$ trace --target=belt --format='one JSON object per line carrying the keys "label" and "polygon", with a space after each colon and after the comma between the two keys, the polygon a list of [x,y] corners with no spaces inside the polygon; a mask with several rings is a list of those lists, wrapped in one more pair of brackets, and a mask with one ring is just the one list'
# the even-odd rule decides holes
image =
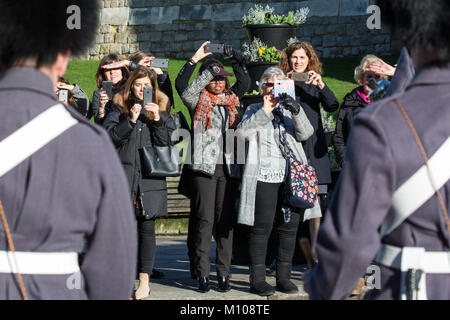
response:
{"label": "belt", "polygon": [[426,300],[426,273],[435,274],[445,274],[450,273],[450,252],[430,252],[432,251],[427,252],[424,248],[418,247],[402,247],[404,248],[383,244],[377,254],[376,260],[379,264],[399,270],[402,272],[401,286],[401,299],[406,299],[406,277],[408,272],[419,270],[424,273],[420,278],[418,285],[417,294],[418,299]]}
{"label": "belt", "polygon": [[16,251],[13,257],[12,251],[4,251],[0,250],[0,273],[15,273],[39,275],[58,275],[71,274],[81,271],[78,262],[78,254],[75,252],[20,252]]}

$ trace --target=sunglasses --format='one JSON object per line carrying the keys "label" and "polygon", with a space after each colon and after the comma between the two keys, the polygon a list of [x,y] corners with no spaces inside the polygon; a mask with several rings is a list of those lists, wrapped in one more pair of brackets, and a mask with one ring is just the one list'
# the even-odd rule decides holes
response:
{"label": "sunglasses", "polygon": [[273,87],[274,87],[274,83],[272,82],[267,82],[263,84],[266,86],[264,87],[270,87],[268,88]]}

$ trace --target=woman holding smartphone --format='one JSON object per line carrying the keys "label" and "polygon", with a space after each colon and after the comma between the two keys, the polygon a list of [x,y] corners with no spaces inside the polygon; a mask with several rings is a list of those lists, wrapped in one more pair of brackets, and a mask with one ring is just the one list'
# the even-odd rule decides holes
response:
{"label": "woman holding smartphone", "polygon": [[[110,54],[102,58],[98,67],[95,77],[98,90],[94,91],[93,96],[91,109],[88,115],[89,120],[93,115],[95,123],[101,124],[104,121],[107,110],[106,104],[113,99],[114,95],[123,90],[124,86],[129,74],[128,70],[125,66],[108,69],[103,68],[103,66],[120,61],[120,58],[115,54]],[[112,91],[111,93],[113,97],[109,97],[103,87],[103,81],[112,81]]]}
{"label": "woman holding smartphone", "polygon": [[[278,236],[277,242],[276,285],[277,290],[286,293],[294,293],[299,290],[290,280],[297,230],[300,218],[306,210],[300,210],[291,213],[290,219],[285,219],[282,209],[284,202],[283,192],[286,170],[286,161],[280,149],[280,139],[283,131],[288,145],[292,150],[296,158],[304,164],[307,160],[302,145],[313,133],[313,129],[301,105],[292,98],[284,93],[280,98],[273,95],[275,82],[287,79],[282,70],[276,67],[270,67],[263,74],[260,81],[260,91],[263,96],[263,102],[250,105],[247,109],[238,127],[238,133],[248,141],[248,147],[241,187],[241,199],[239,207],[238,223],[250,226],[249,241],[250,275],[250,292],[263,296],[269,296],[275,293],[275,289],[266,282],[266,269],[265,265],[268,241],[272,228],[276,228]],[[281,130],[276,129],[277,123]]]}
{"label": "woman holding smartphone", "polygon": [[[130,185],[131,197],[134,204],[138,225],[138,250],[139,286],[135,294],[137,299],[143,299],[150,293],[149,280],[153,268],[156,242],[155,233],[155,218],[167,216],[167,187],[165,177],[157,178],[144,176],[142,172],[142,166],[139,149],[151,145],[166,146],[171,143],[170,138],[171,134],[175,128],[175,123],[166,110],[169,104],[169,98],[157,88],[156,79],[152,72],[147,67],[138,67],[130,76],[125,85],[124,91],[115,96],[111,110],[106,116],[103,125],[109,133],[117,149]],[[153,102],[143,106],[144,87],[153,87]]]}
{"label": "woman holding smartphone", "polygon": [[191,212],[189,220],[188,253],[190,260],[191,276],[198,278],[198,288],[200,292],[207,292],[211,289],[209,284],[210,262],[209,258],[212,234],[214,227],[217,242],[216,259],[216,266],[219,291],[226,292],[230,290],[230,268],[232,253],[233,230],[236,218],[234,205],[238,192],[240,173],[240,167],[233,158],[234,150],[227,150],[228,138],[227,134],[230,129],[235,129],[240,120],[240,103],[239,98],[247,91],[250,80],[245,68],[236,56],[240,53],[231,52],[232,65],[236,78],[236,83],[231,87],[227,77],[233,75],[225,70],[221,62],[214,59],[209,59],[202,64],[199,70],[199,74],[189,86],[188,82],[199,61],[211,54],[204,49],[209,42],[205,42],[182,68],[176,80],[176,88],[184,103],[187,107],[193,120],[191,146],[191,163],[189,167],[191,174],[189,183],[191,203]]}
{"label": "woman holding smartphone", "polygon": [[[308,118],[314,129],[314,134],[304,143],[304,148],[308,162],[316,169],[319,185],[319,195],[328,193],[327,187],[331,182],[331,170],[328,155],[328,149],[325,137],[320,110],[321,105],[326,112],[334,112],[338,110],[339,104],[333,92],[327,87],[322,78],[323,71],[321,63],[311,43],[299,41],[291,44],[284,52],[279,62],[279,66],[287,76],[291,78],[294,73],[307,73],[309,80],[305,82],[301,81],[295,81],[296,99],[303,107]],[[314,256],[320,220],[322,215],[320,210],[309,211],[309,216],[305,215],[305,219],[311,219],[309,226],[311,238],[311,248]]]}

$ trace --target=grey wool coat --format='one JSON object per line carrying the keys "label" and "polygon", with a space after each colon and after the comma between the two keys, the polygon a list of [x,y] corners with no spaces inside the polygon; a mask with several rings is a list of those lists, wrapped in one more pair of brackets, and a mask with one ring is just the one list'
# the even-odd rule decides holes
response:
{"label": "grey wool coat", "polygon": [[[400,86],[397,93],[366,108],[355,119],[346,152],[346,160],[325,218],[319,232],[317,250],[319,261],[304,283],[311,299],[346,299],[359,278],[365,274],[368,266],[372,264],[381,244],[399,247],[423,247],[427,251],[450,251],[450,234],[446,229],[445,221],[436,196],[431,197],[390,233],[384,235],[379,232],[384,220],[393,214],[393,196],[395,191],[424,165],[424,159],[406,122],[393,100],[398,99],[406,110],[419,136],[430,159],[450,136],[450,110],[448,101],[450,89],[450,67],[427,65],[418,70],[414,78],[405,90]],[[365,295],[365,299],[399,299],[401,271],[380,264],[379,289],[372,289]],[[450,275],[443,274],[426,274],[426,288],[428,299],[450,300]],[[446,209],[450,209],[450,179],[440,189]],[[403,84],[408,82],[408,73],[397,74],[393,77],[401,76]]]}
{"label": "grey wool coat", "polygon": [[[254,215],[255,207],[256,190],[260,163],[260,154],[261,150],[260,137],[263,134],[277,134],[272,125],[269,132],[265,132],[268,123],[273,121],[274,117],[272,113],[269,115],[262,109],[263,103],[251,104],[247,109],[238,127],[237,136],[248,141],[248,145],[241,185],[240,200],[238,218],[238,223],[253,226],[255,219]],[[286,136],[288,143],[298,160],[305,163],[307,159],[301,143],[305,141],[313,134],[314,130],[302,107],[299,113],[294,116],[289,111],[284,109],[285,122],[286,128]],[[317,201],[313,209],[305,210],[304,220],[321,215],[320,207]]]}
{"label": "grey wool coat", "polygon": [[[191,130],[192,135],[190,159],[185,162],[190,164],[192,170],[201,172],[210,175],[214,175],[216,164],[223,162],[222,139],[226,141],[227,137],[223,135],[224,128],[229,132],[229,118],[224,122],[221,114],[219,108],[211,107],[211,127],[203,131],[200,124]],[[183,102],[188,108],[192,119],[193,119],[201,92],[210,82],[214,77],[212,73],[208,70],[204,70],[183,92],[181,97]],[[232,178],[240,178],[240,167],[235,160],[233,149],[226,152],[224,156],[226,165],[228,172]],[[238,112],[240,108],[238,105]]]}
{"label": "grey wool coat", "polygon": [[[110,299],[127,299],[132,293],[135,278],[137,254],[137,234],[128,185],[122,166],[109,136],[101,127],[93,125],[72,108],[67,109],[78,122],[73,126],[0,178],[0,196],[9,224],[16,251],[29,252],[85,252],[80,275],[80,287],[71,288],[67,285],[70,275],[45,275],[23,274],[24,284],[29,300]],[[0,108],[2,112],[0,119],[0,141],[58,102],[50,78],[40,71],[32,68],[13,68],[0,75]],[[14,275],[0,272],[0,300],[15,300],[21,297]],[[7,250],[6,238],[1,225],[0,230],[0,250]],[[2,154],[1,159],[9,155]],[[42,127],[43,132],[49,128]]]}

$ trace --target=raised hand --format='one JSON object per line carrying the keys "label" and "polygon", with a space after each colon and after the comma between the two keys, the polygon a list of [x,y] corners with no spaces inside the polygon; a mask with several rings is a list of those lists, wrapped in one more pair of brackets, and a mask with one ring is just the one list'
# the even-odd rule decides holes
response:
{"label": "raised hand", "polygon": [[130,112],[130,118],[131,122],[136,123],[137,120],[140,114],[142,107],[140,104],[135,104],[131,107]]}
{"label": "raised hand", "polygon": [[130,63],[132,63],[128,60],[122,60],[120,61],[105,65],[102,66],[103,69],[116,69],[128,66],[130,66]]}
{"label": "raised hand", "polygon": [[294,115],[296,115],[299,113],[300,109],[300,104],[297,102],[290,96],[286,93],[281,93],[280,96],[280,104],[282,105],[289,111]]}
{"label": "raised hand", "polygon": [[378,63],[371,64],[369,67],[370,71],[371,71],[379,75],[393,76],[395,72],[396,68],[388,64],[382,60],[383,59],[378,58]]}
{"label": "raised hand", "polygon": [[161,120],[160,119],[159,106],[157,104],[153,103],[148,103],[148,104],[144,106],[144,109],[149,112],[152,112],[154,116],[154,120],[157,121]]}
{"label": "raised hand", "polygon": [[205,49],[206,45],[210,44],[210,41],[205,41],[196,52],[192,58],[191,58],[194,62],[195,63],[199,62],[201,60],[207,56],[213,54],[210,52],[205,52],[207,51]]}
{"label": "raised hand", "polygon": [[310,71],[308,72],[310,79],[310,80],[304,83],[308,84],[312,84],[318,87],[322,90],[325,86],[325,84],[322,79],[321,75],[317,73],[314,71]]}

